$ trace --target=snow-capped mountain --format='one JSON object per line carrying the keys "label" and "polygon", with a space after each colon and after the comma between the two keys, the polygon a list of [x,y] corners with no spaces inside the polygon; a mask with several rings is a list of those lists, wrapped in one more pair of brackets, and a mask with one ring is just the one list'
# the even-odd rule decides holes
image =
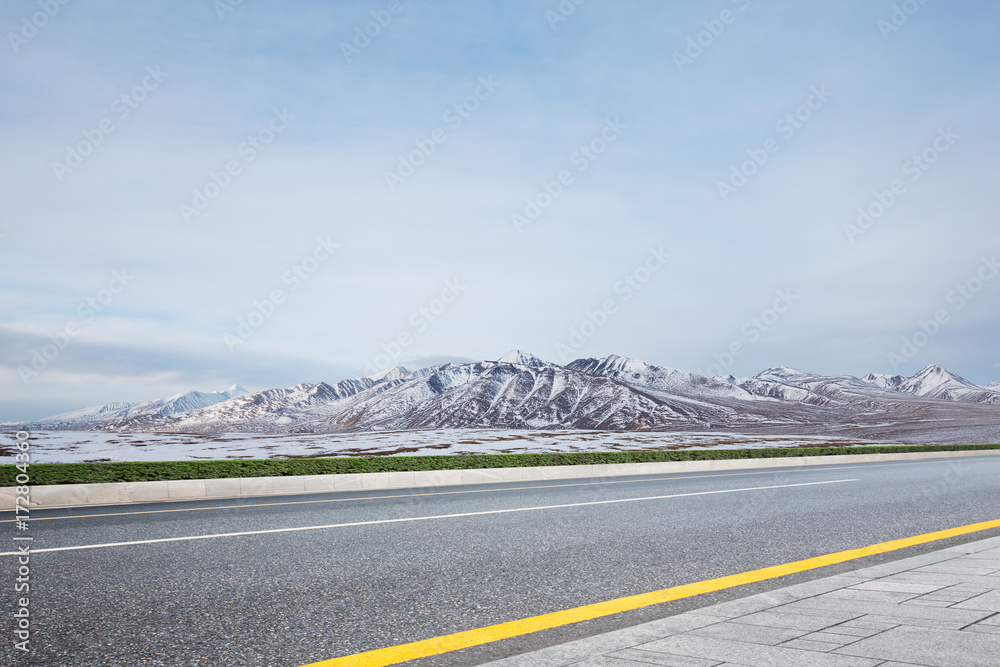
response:
{"label": "snow-capped mountain", "polygon": [[121,403],[85,409],[26,425],[5,425],[40,430],[97,430],[117,432],[262,433],[322,433],[447,428],[480,428],[638,430],[723,430],[760,433],[787,433],[918,439],[931,428],[947,433],[941,439],[1000,441],[1000,390],[977,386],[939,367],[931,365],[910,377],[870,374],[861,379],[851,376],[824,376],[782,366],[770,368],[750,378],[725,377],[710,378],[615,355],[602,358],[579,359],[563,366],[517,350],[495,360],[461,364],[448,363],[412,371],[398,367],[372,376],[329,384],[322,382],[248,393],[237,385],[226,392],[186,394],[144,404]]}
{"label": "snow-capped mountain", "polygon": [[247,394],[247,390],[237,384],[224,391],[206,392],[191,391],[166,398],[147,402],[117,402],[77,410],[43,419],[27,425],[36,430],[90,430],[112,422],[145,416],[152,417],[162,417],[182,413],[217,404]]}
{"label": "snow-capped mountain", "polygon": [[611,355],[602,359],[579,359],[568,364],[567,368],[590,375],[607,377],[641,390],[654,392],[667,396],[697,396],[723,398],[752,398],[752,395],[735,384],[718,379],[705,377],[686,371],[652,365],[639,360]]}
{"label": "snow-capped mountain", "polygon": [[531,354],[523,352],[519,350],[513,350],[497,360],[497,363],[504,363],[523,366],[545,366],[550,364]]}
{"label": "snow-capped mountain", "polygon": [[1000,404],[1000,394],[989,386],[984,387],[976,385],[961,377],[939,366],[931,364],[909,378],[898,376],[877,376],[870,374],[863,379],[875,378],[875,384],[884,381],[887,388],[923,397],[957,401]]}
{"label": "snow-capped mountain", "polygon": [[876,401],[883,401],[892,396],[888,388],[847,375],[843,376],[824,376],[782,366],[765,370],[753,377],[739,383],[740,387],[753,394],[782,400],[799,402],[819,406],[839,406],[852,405],[859,406]]}
{"label": "snow-capped mountain", "polygon": [[885,389],[898,389],[907,378],[900,375],[894,375],[870,373],[862,378],[863,381]]}
{"label": "snow-capped mountain", "polygon": [[[630,390],[623,385],[556,365],[511,354],[498,361],[459,365],[448,364],[438,367],[431,373],[387,390],[379,396],[360,395],[324,411],[325,423],[318,422],[314,425],[322,430],[385,430],[474,426],[516,428],[550,428],[560,425],[571,428],[614,429],[631,430],[653,427],[659,420],[654,415],[661,407],[657,402]],[[517,364],[503,359],[516,359]]]}
{"label": "snow-capped mountain", "polygon": [[177,431],[190,430],[194,432],[270,432],[292,427],[312,411],[327,404],[338,402],[362,392],[390,387],[403,382],[410,372],[398,367],[374,376],[351,380],[344,380],[333,385],[322,382],[312,384],[304,383],[288,388],[276,388],[243,395],[227,401],[169,416],[140,415],[105,423],[99,430],[120,431]]}
{"label": "snow-capped mountain", "polygon": [[850,376],[824,376],[785,367],[779,367],[766,370],[747,380],[736,381],[737,385],[756,395],[821,405],[857,404],[861,402],[883,401],[904,394],[926,398],[963,402],[1000,404],[1000,396],[987,388],[976,385],[936,365],[930,365],[910,377],[870,373],[860,379]]}

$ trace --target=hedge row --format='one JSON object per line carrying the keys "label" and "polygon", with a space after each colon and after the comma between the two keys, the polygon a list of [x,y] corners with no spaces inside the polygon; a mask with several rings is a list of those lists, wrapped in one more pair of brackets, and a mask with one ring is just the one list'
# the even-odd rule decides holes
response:
{"label": "hedge row", "polygon": [[[987,450],[1000,449],[1000,444],[987,445],[932,445],[833,447],[801,447],[753,449],[662,450],[565,453],[354,457],[148,462],[108,462],[52,464],[31,464],[29,468],[30,485],[43,485],[229,478],[465,469],[711,460],[892,453],[938,451]],[[14,465],[2,465],[0,469],[0,486],[14,486],[19,472]]]}

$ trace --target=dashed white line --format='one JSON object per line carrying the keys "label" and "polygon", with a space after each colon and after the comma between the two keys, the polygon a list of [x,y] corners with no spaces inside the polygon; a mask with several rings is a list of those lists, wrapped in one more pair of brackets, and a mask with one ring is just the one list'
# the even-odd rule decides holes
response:
{"label": "dashed white line", "polygon": [[[578,503],[495,510],[367,521],[322,525],[202,535],[122,542],[36,549],[29,550],[32,554],[54,552],[185,541],[318,530],[431,520],[557,509],[612,504],[658,500],[697,496],[810,486],[860,481],[857,479],[846,479],[815,482],[686,493],[646,497],[584,502]],[[1,552],[0,556],[17,556],[20,552]]]}

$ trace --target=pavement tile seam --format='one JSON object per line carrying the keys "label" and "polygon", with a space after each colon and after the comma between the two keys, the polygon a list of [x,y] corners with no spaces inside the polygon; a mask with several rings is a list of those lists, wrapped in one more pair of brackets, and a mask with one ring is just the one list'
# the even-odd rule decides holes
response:
{"label": "pavement tile seam", "polygon": [[937,564],[956,559],[955,555],[942,552],[934,552],[918,556],[914,556],[910,562],[898,561],[892,561],[850,572],[858,578],[872,580],[894,575],[924,567],[931,567]]}
{"label": "pavement tile seam", "polygon": [[719,667],[719,661],[694,658],[672,654],[631,648],[608,654],[609,657],[631,660],[643,664],[672,667]]}
{"label": "pavement tile seam", "polygon": [[641,662],[651,662],[655,664],[676,662],[683,663],[685,666],[696,662],[700,667],[716,667],[722,660],[700,658],[696,658],[663,652],[655,652],[643,649],[634,648],[630,648],[617,652],[621,656]]}
{"label": "pavement tile seam", "polygon": [[958,629],[964,630],[970,627],[982,624],[987,625],[994,625],[993,621],[1000,620],[1000,612],[998,612]]}
{"label": "pavement tile seam", "polygon": [[995,589],[979,589],[976,593],[964,599],[959,602],[960,603],[968,602],[995,592]]}
{"label": "pavement tile seam", "polygon": [[833,598],[814,598],[793,603],[789,606],[795,610],[814,609],[855,610],[861,615],[887,616],[900,623],[904,623],[906,619],[915,619],[931,620],[963,625],[980,620],[991,614],[989,612],[952,608],[936,608],[867,601],[850,601]]}
{"label": "pavement tile seam", "polygon": [[[831,643],[830,651],[847,647],[857,642],[864,640],[868,640],[892,629],[899,626],[893,626],[879,630],[878,630],[869,635],[862,637],[852,637],[850,641],[834,645]],[[811,640],[815,642],[819,640]]]}
{"label": "pavement tile seam", "polygon": [[842,646],[861,639],[860,637],[821,632],[814,632],[802,636],[801,639],[818,642],[827,643],[834,645]]}
{"label": "pavement tile seam", "polygon": [[886,581],[884,577],[880,579],[863,582],[847,587],[852,590],[866,590],[890,592],[899,592],[912,593],[915,595],[927,595],[943,589],[948,586],[944,584],[921,584],[905,582],[896,582]]}
{"label": "pavement tile seam", "polygon": [[1000,550],[995,549],[982,552],[978,552],[974,554],[969,554],[964,557],[970,560],[980,560],[991,561],[995,564],[1000,562]]}
{"label": "pavement tile seam", "polygon": [[932,629],[953,630],[957,630],[962,627],[962,623],[943,621],[936,619],[905,617],[901,618],[883,615],[878,615],[874,617],[880,619],[884,619],[884,622],[894,622],[897,626],[910,627],[916,627]]}
{"label": "pavement tile seam", "polygon": [[[811,616],[826,617],[832,614],[843,614],[842,610],[826,610],[822,608],[786,608],[783,604],[782,606],[767,610],[777,613],[782,613],[793,616],[797,616],[806,615]],[[864,616],[864,613],[858,613],[854,615],[848,615],[847,620],[855,620]]]}
{"label": "pavement tile seam", "polygon": [[[671,643],[663,648],[652,647],[642,650],[669,650],[681,655],[693,657],[703,657],[714,653],[718,660],[724,652],[731,655],[724,660],[730,660],[734,651],[752,657],[754,662],[748,663],[753,667],[764,665],[771,667],[803,667],[821,664],[827,666],[875,667],[879,661],[865,658],[791,648],[784,648],[770,645],[750,644],[713,638],[679,635],[662,641]],[[824,659],[818,663],[815,658],[806,658],[810,653],[814,656],[823,655]],[[696,644],[684,640],[699,640]],[[661,642],[650,642],[655,645]]]}
{"label": "pavement tile seam", "polygon": [[778,648],[794,649],[799,650],[812,651],[820,653],[828,653],[835,648],[839,648],[837,645],[821,643],[801,638],[797,638],[779,645]]}
{"label": "pavement tile seam", "polygon": [[844,627],[860,629],[871,630],[873,634],[897,627],[900,623],[891,623],[882,621],[872,620],[871,615],[866,615],[843,624]]}
{"label": "pavement tile seam", "polygon": [[928,599],[949,602],[953,604],[957,604],[965,602],[981,596],[990,591],[986,591],[978,593],[959,596],[955,595],[943,596],[937,598],[932,597]]}
{"label": "pavement tile seam", "polygon": [[959,632],[952,630],[929,630],[917,627],[901,627],[873,639],[864,641],[843,649],[835,649],[834,654],[874,658],[892,658],[908,662],[923,660],[936,667],[983,667],[996,665],[996,655],[1000,642],[1000,637],[993,635]]}
{"label": "pavement tile seam", "polygon": [[836,627],[827,628],[822,631],[828,634],[835,634],[850,637],[865,638],[877,634],[881,630],[873,630],[857,628],[848,628],[836,626]]}
{"label": "pavement tile seam", "polygon": [[962,598],[954,596],[922,596],[919,598],[903,601],[906,602],[939,602],[947,604],[947,605],[956,604],[971,598]]}
{"label": "pavement tile seam", "polygon": [[[811,627],[802,627],[803,615],[784,614],[772,610],[768,610],[731,619],[731,622],[747,625],[783,629],[801,629],[808,632],[818,632],[843,622],[832,617],[817,616],[808,618],[816,621],[807,624]],[[769,620],[760,621],[760,617],[763,615]]]}

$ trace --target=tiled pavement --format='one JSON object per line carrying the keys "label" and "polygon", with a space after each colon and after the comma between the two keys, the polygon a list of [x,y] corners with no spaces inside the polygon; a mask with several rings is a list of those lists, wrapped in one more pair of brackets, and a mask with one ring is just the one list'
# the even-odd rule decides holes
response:
{"label": "tiled pavement", "polygon": [[490,663],[491,667],[721,667],[1000,667],[1000,536],[826,578],[688,612],[649,623]]}

